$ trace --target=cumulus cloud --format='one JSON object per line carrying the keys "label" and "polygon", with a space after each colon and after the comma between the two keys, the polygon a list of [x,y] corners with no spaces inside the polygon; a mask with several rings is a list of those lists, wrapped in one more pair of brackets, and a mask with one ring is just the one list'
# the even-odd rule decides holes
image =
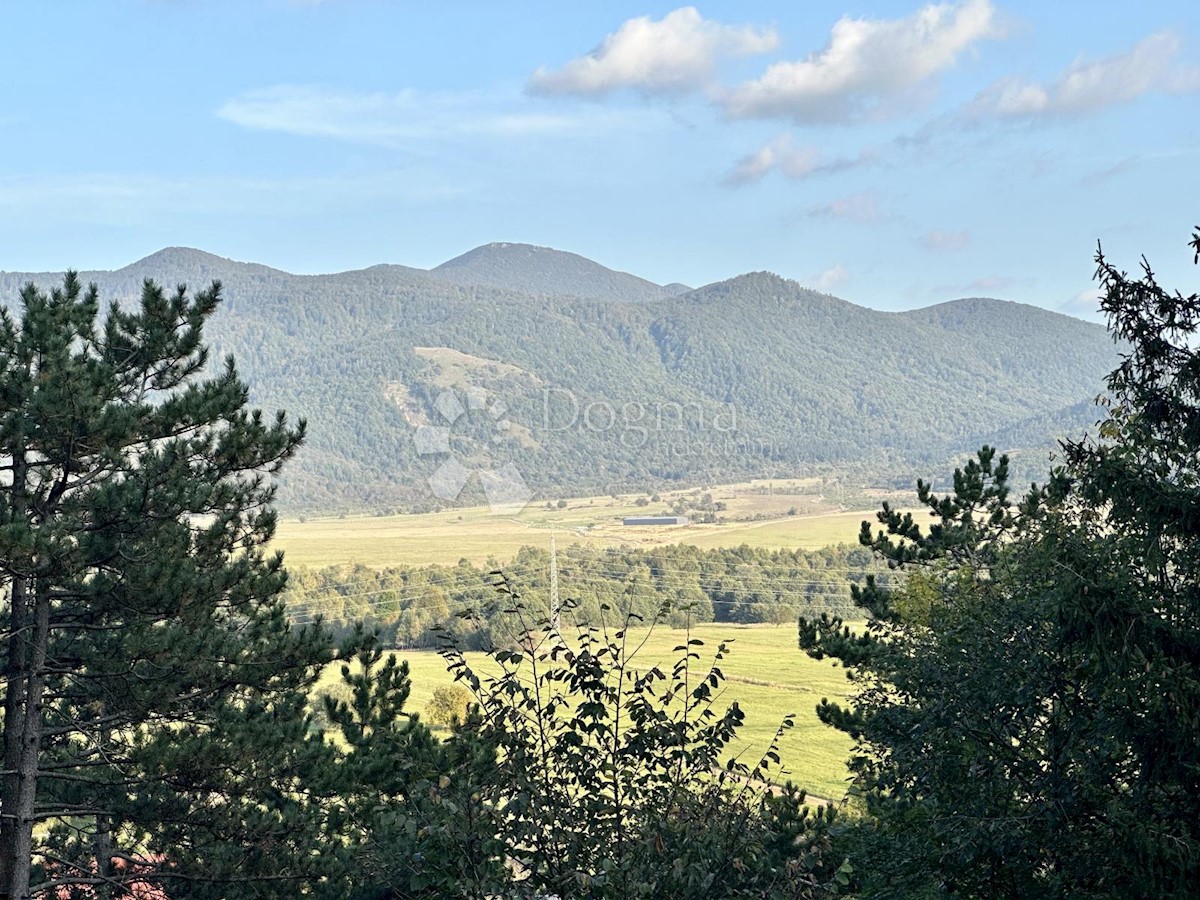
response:
{"label": "cumulus cloud", "polygon": [[889,20],[843,17],[834,25],[827,47],[802,61],[779,62],[769,66],[762,76],[726,92],[719,100],[731,118],[783,118],[802,124],[851,122],[867,115],[887,113],[887,103],[906,97],[935,76],[953,66],[962,54],[981,40],[1000,36],[1001,29],[991,0],[964,0],[958,3],[928,4],[907,18]]}
{"label": "cumulus cloud", "polygon": [[1077,60],[1050,83],[1045,85],[1017,78],[1002,79],[984,90],[966,107],[968,118],[1027,119],[1080,116],[1134,100],[1145,94],[1157,91],[1179,93],[1200,91],[1200,67],[1181,66],[1177,61],[1181,43],[1177,36],[1169,32],[1160,32],[1143,39],[1127,52],[1092,61]]}
{"label": "cumulus cloud", "polygon": [[859,192],[811,207],[808,212],[809,218],[828,218],[843,219],[862,224],[866,224],[880,221],[883,217],[879,208],[876,196],[870,192]]}
{"label": "cumulus cloud", "polygon": [[867,150],[850,157],[845,156],[827,157],[819,148],[809,145],[797,146],[790,135],[780,135],[756,151],[742,158],[725,178],[726,184],[738,186],[757,182],[772,171],[777,171],[786,178],[799,180],[822,174],[831,174],[871,164],[876,160],[875,152]]}
{"label": "cumulus cloud", "polygon": [[937,229],[933,229],[920,236],[919,243],[927,249],[938,251],[950,251],[962,249],[970,245],[971,237],[969,230],[952,231]]}
{"label": "cumulus cloud", "polygon": [[634,89],[647,94],[677,95],[704,88],[712,81],[717,62],[723,58],[761,54],[774,50],[780,42],[777,33],[771,28],[726,25],[703,18],[695,7],[683,7],[668,14],[658,21],[646,16],[629,19],[587,55],[571,60],[559,69],[538,68],[530,79],[528,89],[536,94],[599,97],[623,89]]}
{"label": "cumulus cloud", "polygon": [[484,136],[498,137],[594,135],[604,133],[619,124],[628,125],[632,113],[618,114],[595,109],[567,114],[530,110],[526,98],[501,96],[482,92],[350,92],[303,85],[280,85],[245,93],[228,101],[217,112],[217,116],[247,128],[384,146],[398,146],[410,141]]}
{"label": "cumulus cloud", "polygon": [[841,264],[834,265],[807,279],[816,290],[829,293],[847,285],[852,279],[851,273]]}

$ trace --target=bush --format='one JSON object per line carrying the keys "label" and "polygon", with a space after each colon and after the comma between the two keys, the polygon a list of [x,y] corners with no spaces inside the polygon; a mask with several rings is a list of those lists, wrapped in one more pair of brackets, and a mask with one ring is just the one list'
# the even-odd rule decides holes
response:
{"label": "bush", "polygon": [[496,779],[483,802],[495,810],[499,836],[520,895],[610,898],[818,897],[847,880],[848,865],[838,868],[829,848],[826,826],[833,816],[829,806],[812,812],[797,787],[772,783],[771,770],[778,765],[778,739],[793,723],[785,718],[772,744],[753,767],[727,757],[745,716],[736,703],[720,711],[715,704],[724,676],[719,665],[729,649],[721,643],[708,666],[700,667],[702,641],[689,636],[678,648],[673,666],[634,668],[642,637],[632,630],[656,625],[662,616],[644,626],[637,614],[620,615],[614,628],[602,619],[568,640],[547,623],[531,623],[509,581],[497,575],[502,609],[518,623],[516,649],[491,650],[487,674],[471,665],[457,646],[447,645],[442,652],[456,678],[469,688],[478,706],[476,738],[498,749]]}
{"label": "bush", "polygon": [[425,710],[427,718],[434,724],[449,727],[459,725],[466,720],[472,697],[471,693],[459,683],[447,686],[439,686],[433,690],[432,698]]}

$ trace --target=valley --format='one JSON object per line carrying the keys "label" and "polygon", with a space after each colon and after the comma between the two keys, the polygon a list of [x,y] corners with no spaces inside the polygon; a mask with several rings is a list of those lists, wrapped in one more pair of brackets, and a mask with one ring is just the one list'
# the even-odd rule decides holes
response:
{"label": "valley", "polygon": [[0,900],[1111,900],[1200,897],[1200,216],[1200,24],[1196,2],[1066,4],[977,0],[739,4],[451,4],[332,0],[6,4],[0,159]]}
{"label": "valley", "polygon": [[[912,502],[912,492],[850,490],[839,484],[812,478],[744,482],[697,490],[665,491],[661,494],[633,494],[589,496],[545,503],[533,503],[513,515],[493,513],[487,506],[470,506],[419,514],[284,518],[280,522],[274,546],[284,551],[289,566],[362,565],[379,568],[396,565],[454,565],[462,558],[479,567],[491,560],[504,565],[524,546],[548,548],[552,533],[559,547],[583,545],[595,548],[648,548],[679,543],[704,548],[748,546],[766,549],[799,548],[813,550],[836,544],[856,545],[862,520],[873,520],[879,502],[888,498],[904,509]],[[622,526],[623,517],[670,512],[678,507],[693,519],[685,526]],[[704,522],[707,513],[721,521]]]}

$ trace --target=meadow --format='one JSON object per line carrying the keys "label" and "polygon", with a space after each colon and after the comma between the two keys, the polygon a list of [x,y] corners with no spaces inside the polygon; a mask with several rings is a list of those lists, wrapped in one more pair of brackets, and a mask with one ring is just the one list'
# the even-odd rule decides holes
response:
{"label": "meadow", "polygon": [[[838,543],[856,544],[861,521],[873,520],[879,501],[892,495],[854,493],[850,510],[816,478],[747,482],[697,490],[665,492],[652,502],[646,495],[592,496],[561,501],[566,505],[535,503],[513,514],[494,514],[486,507],[454,508],[431,513],[387,516],[362,515],[301,520],[281,519],[275,541],[290,565],[316,568],[338,564],[360,564],[372,567],[438,564],[451,565],[464,558],[479,566],[490,560],[505,563],[523,546],[548,546],[553,532],[560,547],[581,543],[599,547],[649,547],[680,542],[706,548],[748,545],[769,549],[816,549]],[[724,522],[665,527],[634,527],[621,525],[623,517],[660,513],[675,502],[692,503],[705,494],[724,507],[719,513]]]}
{"label": "meadow", "polygon": [[[506,563],[525,545],[548,547],[552,533],[559,547],[581,543],[599,547],[651,547],[679,542],[705,548],[749,546],[770,549],[816,549],[839,543],[856,544],[861,521],[872,520],[880,499],[902,499],[894,494],[858,492],[843,497],[818,478],[762,480],[653,495],[595,496],[532,504],[517,512],[495,515],[486,507],[464,507],[423,514],[384,516],[364,515],[280,521],[276,542],[293,568],[356,564],[379,568],[395,565],[453,564],[464,558],[476,565]],[[722,705],[737,701],[747,715],[738,749],[744,760],[756,761],[787,714],[795,715],[795,727],[785,734],[779,750],[788,777],[817,797],[834,800],[845,795],[850,739],[819,722],[814,711],[821,698],[845,698],[850,686],[844,670],[809,658],[797,648],[795,625],[704,624],[695,627],[707,662],[719,642],[732,640],[731,653],[725,661]],[[423,712],[437,686],[453,683],[442,658],[435,651],[405,650],[398,655],[409,664],[412,683],[410,709]],[[625,516],[661,513],[681,502],[688,506],[705,503],[705,494],[725,521],[665,527],[626,527],[620,523]],[[661,627],[652,634],[639,659],[647,667],[670,659],[684,632]],[[330,688],[338,679],[336,668],[322,677],[321,687]],[[474,664],[487,665],[485,656],[467,654]]]}
{"label": "meadow", "polygon": [[[764,625],[742,626],[726,623],[707,623],[694,627],[691,635],[704,641],[700,660],[705,672],[720,641],[730,643],[730,652],[721,665],[726,679],[718,705],[721,709],[735,701],[741,705],[746,717],[735,752],[751,765],[765,749],[785,715],[794,715],[795,727],[786,732],[779,748],[786,778],[805,788],[812,796],[827,799],[841,799],[847,788],[846,762],[851,744],[846,735],[819,722],[814,709],[821,698],[843,698],[851,687],[844,670],[827,661],[813,661],[797,648],[795,625]],[[454,682],[441,656],[433,651],[398,651],[398,656],[409,664],[412,687],[409,709],[421,713],[430,701],[436,687]],[[675,659],[671,649],[684,641],[685,631],[660,627],[653,632],[634,665],[645,668]],[[318,690],[332,688],[340,678],[337,668],[331,668],[323,676]],[[486,671],[487,658],[481,653],[469,653],[468,661]]]}

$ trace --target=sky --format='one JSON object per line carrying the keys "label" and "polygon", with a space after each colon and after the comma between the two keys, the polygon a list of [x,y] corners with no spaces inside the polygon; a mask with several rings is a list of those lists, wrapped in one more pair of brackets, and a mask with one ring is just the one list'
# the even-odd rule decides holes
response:
{"label": "sky", "polygon": [[1096,308],[1092,260],[1099,240],[1110,259],[1131,270],[1145,254],[1163,283],[1190,293],[1200,279],[1186,242],[1200,219],[1200,3],[1014,0],[652,3],[604,2],[385,2],[381,0],[79,0],[70,4],[0,2],[0,127],[0,270],[116,269],[166,246],[186,246],[300,273],[334,272],[390,262],[427,268],[485,242],[512,241],[556,247],[653,280],[698,285],[765,269],[868,307],[903,310],[965,296],[995,296],[1086,316]]}

